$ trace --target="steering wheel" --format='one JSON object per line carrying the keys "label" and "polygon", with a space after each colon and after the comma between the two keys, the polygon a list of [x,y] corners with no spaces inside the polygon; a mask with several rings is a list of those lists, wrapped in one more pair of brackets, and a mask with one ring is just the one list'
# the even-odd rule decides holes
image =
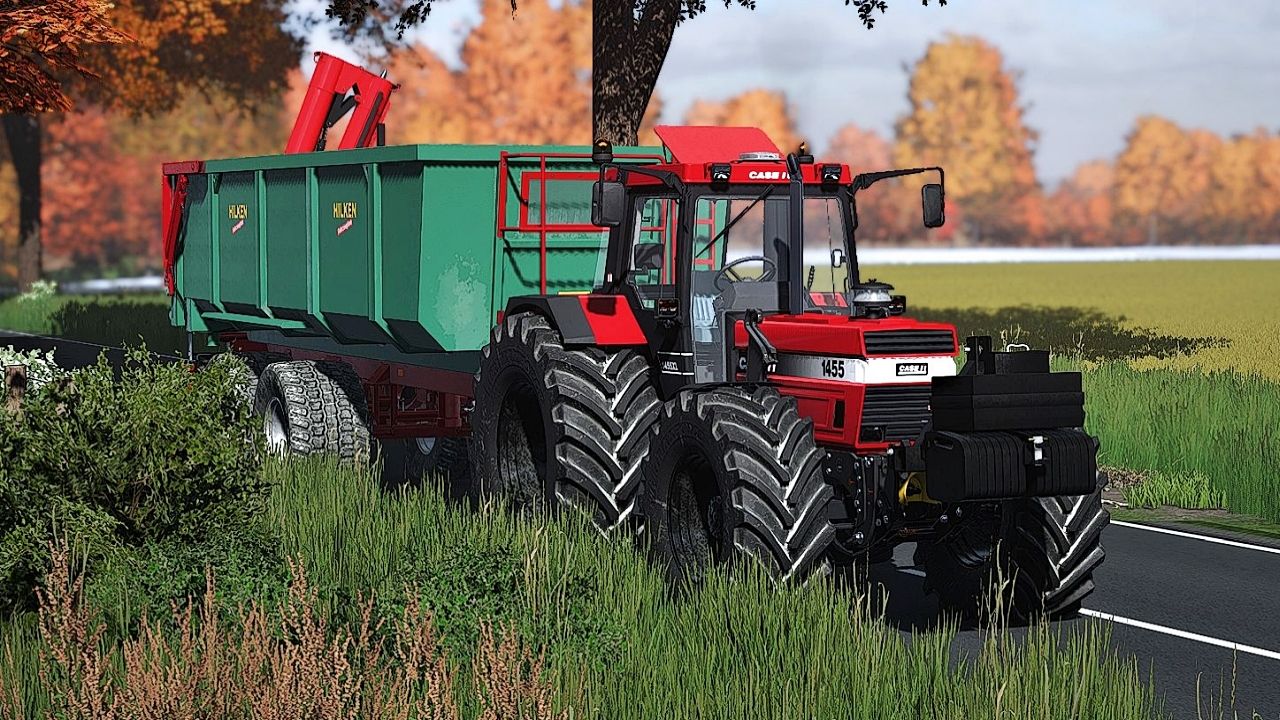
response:
{"label": "steering wheel", "polygon": [[[777,267],[774,261],[766,257],[758,256],[744,256],[724,265],[717,273],[713,280],[714,286],[723,293],[727,288],[724,282],[764,282],[772,280],[776,275]],[[741,264],[759,261],[765,266],[760,276],[756,278],[743,278],[732,269]]]}

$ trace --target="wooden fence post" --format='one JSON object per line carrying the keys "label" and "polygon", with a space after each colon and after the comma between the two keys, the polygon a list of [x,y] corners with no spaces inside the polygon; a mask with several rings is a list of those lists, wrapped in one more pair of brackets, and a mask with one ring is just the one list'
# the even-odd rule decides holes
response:
{"label": "wooden fence post", "polygon": [[21,365],[5,366],[4,383],[7,399],[6,410],[14,415],[20,413],[23,398],[27,384],[27,371],[25,366]]}

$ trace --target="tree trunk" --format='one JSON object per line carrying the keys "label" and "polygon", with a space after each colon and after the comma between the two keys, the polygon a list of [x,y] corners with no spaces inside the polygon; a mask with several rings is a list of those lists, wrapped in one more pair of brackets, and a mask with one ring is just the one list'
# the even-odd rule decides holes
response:
{"label": "tree trunk", "polygon": [[615,145],[637,145],[640,126],[672,39],[680,14],[681,0],[650,0],[645,4],[643,14],[637,19],[634,14],[635,0],[596,0],[593,5],[593,131],[596,139],[605,139]]}
{"label": "tree trunk", "polygon": [[4,115],[2,119],[12,161],[16,172],[19,197],[19,237],[17,255],[18,283],[20,290],[25,292],[41,276],[42,266],[41,239],[41,184],[42,142],[41,121],[39,115]]}

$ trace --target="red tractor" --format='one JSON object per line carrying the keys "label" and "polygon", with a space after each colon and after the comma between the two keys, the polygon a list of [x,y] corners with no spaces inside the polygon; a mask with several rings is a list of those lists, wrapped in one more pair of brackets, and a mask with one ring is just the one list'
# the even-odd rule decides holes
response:
{"label": "red tractor", "polygon": [[954,327],[908,319],[905,300],[888,285],[862,278],[856,254],[856,194],[881,179],[933,172],[939,180],[922,188],[923,224],[931,229],[944,224],[943,172],[938,167],[852,175],[846,165],[817,163],[804,153],[783,157],[763,133],[751,128],[658,128],[672,161],[646,165],[614,163],[609,145],[598,143],[591,220],[609,231],[608,252],[595,290],[585,297],[546,295],[512,298],[483,353],[475,386],[470,453],[474,486],[522,505],[573,505],[590,513],[600,527],[636,526],[672,580],[695,578],[710,565],[750,556],[783,581],[837,565],[885,557],[895,544],[914,540],[930,586],[946,607],[972,613],[997,568],[1012,582],[1015,612],[1069,614],[1092,589],[1091,573],[1103,557],[1099,536],[1108,516],[1101,506],[1095,439],[1084,433],[1080,374],[1049,372],[1047,352],[994,352],[989,338],[969,338],[965,366],[956,373],[957,339]]}

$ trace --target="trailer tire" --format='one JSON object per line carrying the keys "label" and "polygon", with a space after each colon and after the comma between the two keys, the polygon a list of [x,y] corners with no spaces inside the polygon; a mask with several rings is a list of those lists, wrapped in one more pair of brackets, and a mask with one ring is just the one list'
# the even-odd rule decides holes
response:
{"label": "trailer tire", "polygon": [[826,516],[834,489],[823,479],[822,452],[813,441],[812,422],[799,416],[795,400],[764,386],[753,390],[723,387],[704,391],[686,391],[665,404],[649,445],[650,455],[643,469],[645,530],[651,556],[665,571],[669,583],[699,582],[709,565],[752,559],[761,563],[772,578],[779,581],[799,580],[830,569],[827,551],[836,532]]}
{"label": "trailer tire", "polygon": [[1015,621],[1026,621],[1042,614],[1054,620],[1077,614],[1083,599],[1094,590],[1093,572],[1105,557],[1100,535],[1109,521],[1109,513],[1102,507],[1101,494],[1107,480],[1101,472],[1096,490],[1089,495],[1031,498],[981,506],[958,529],[939,543],[923,543],[917,547],[916,563],[925,567],[926,586],[938,596],[940,608],[957,613],[962,620],[970,623],[988,619],[990,589],[997,573],[1010,585],[1004,596],[1006,610]]}
{"label": "trailer tire", "polygon": [[404,467],[404,480],[412,485],[419,486],[427,477],[438,476],[446,486],[453,484],[466,484],[470,475],[470,465],[467,439],[459,437],[429,437],[427,438],[413,438],[406,441]]}
{"label": "trailer tire", "polygon": [[269,365],[278,362],[286,362],[290,360],[289,356],[283,353],[263,351],[259,352],[242,352],[234,353],[234,356],[240,359],[248,369],[248,373],[243,377],[239,386],[240,393],[244,398],[248,407],[252,408],[255,400],[258,381],[262,374]]}
{"label": "trailer tire", "polygon": [[359,379],[348,364],[337,362],[289,361],[274,363],[266,367],[258,381],[253,409],[263,420],[268,442],[268,449],[277,453],[302,456],[330,454],[345,462],[368,463],[373,452],[364,394]]}
{"label": "trailer tire", "polygon": [[631,349],[564,348],[560,335],[542,315],[516,312],[494,328],[490,343],[483,348],[476,386],[471,442],[472,492],[475,497],[501,496],[521,510],[573,508],[586,513],[601,530],[610,530],[633,519],[640,464],[647,453],[649,430],[657,417],[658,399],[650,379],[648,361]]}

